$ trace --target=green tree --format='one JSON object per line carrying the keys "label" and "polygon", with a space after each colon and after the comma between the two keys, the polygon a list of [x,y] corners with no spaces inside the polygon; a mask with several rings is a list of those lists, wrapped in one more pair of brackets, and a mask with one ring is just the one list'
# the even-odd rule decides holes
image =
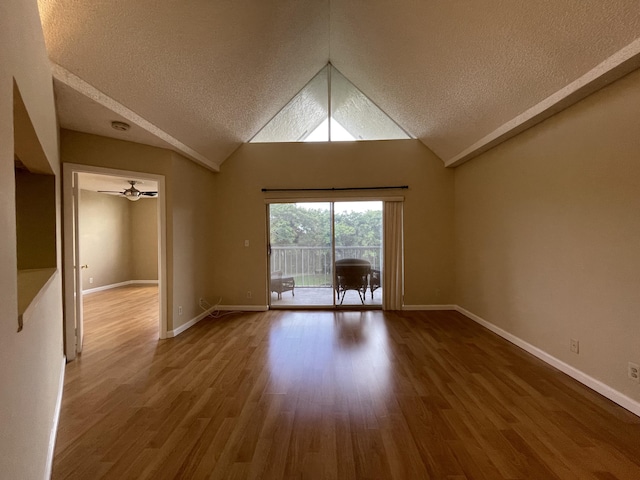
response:
{"label": "green tree", "polygon": [[[330,214],[327,209],[302,208],[295,204],[272,204],[270,208],[271,240],[272,245],[277,246],[303,245],[308,246],[329,246],[331,241]],[[382,241],[382,211],[370,210],[365,212],[352,212],[336,213],[335,218],[335,232],[336,244],[342,246],[380,246]]]}

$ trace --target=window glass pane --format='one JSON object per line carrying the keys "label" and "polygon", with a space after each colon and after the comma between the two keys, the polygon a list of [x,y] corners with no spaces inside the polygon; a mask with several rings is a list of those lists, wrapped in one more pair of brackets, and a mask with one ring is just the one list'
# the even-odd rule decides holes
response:
{"label": "window glass pane", "polygon": [[[406,139],[410,138],[401,128],[336,69],[332,67],[331,72],[331,117],[345,129],[354,139],[361,140]],[[334,141],[333,131],[330,139]]]}
{"label": "window glass pane", "polygon": [[358,202],[338,202],[334,204],[335,263],[337,290],[339,297],[336,302],[340,305],[382,305],[382,297],[381,281],[382,275],[382,201],[360,201]]}
{"label": "window glass pane", "polygon": [[275,306],[333,306],[332,258],[331,235],[331,204],[323,201],[313,203],[270,204],[270,305]]}
{"label": "window glass pane", "polygon": [[[251,143],[268,142],[314,142],[395,139],[409,139],[409,135],[381,110],[336,69],[328,64],[268,123],[252,138]],[[331,107],[329,107],[329,92],[331,92]]]}
{"label": "window glass pane", "polygon": [[[303,141],[323,123],[328,117],[328,66],[325,67],[252,139],[250,143],[296,142]],[[317,141],[328,141],[328,132],[325,138]]]}

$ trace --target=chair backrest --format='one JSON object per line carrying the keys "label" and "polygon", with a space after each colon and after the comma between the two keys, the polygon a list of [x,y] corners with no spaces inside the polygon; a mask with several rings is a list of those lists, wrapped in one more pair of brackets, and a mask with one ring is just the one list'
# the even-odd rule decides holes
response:
{"label": "chair backrest", "polygon": [[335,262],[336,276],[338,285],[344,288],[360,288],[367,285],[367,276],[371,270],[371,265],[369,261],[361,259],[342,259]]}
{"label": "chair backrest", "polygon": [[372,264],[368,261],[363,259],[358,259],[348,258],[344,259],[336,260],[335,264],[336,268],[344,266],[360,266],[365,267],[370,269]]}

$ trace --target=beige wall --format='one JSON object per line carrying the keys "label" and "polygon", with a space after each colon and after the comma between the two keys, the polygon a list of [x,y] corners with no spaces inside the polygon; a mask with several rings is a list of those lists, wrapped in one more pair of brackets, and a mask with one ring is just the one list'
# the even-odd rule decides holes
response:
{"label": "beige wall", "polygon": [[132,202],[123,197],[108,195],[85,190],[81,190],[79,211],[80,255],[80,263],[89,267],[83,271],[83,290],[91,289],[133,280],[158,280],[158,240],[157,217],[157,198],[146,198],[136,202]]}
{"label": "beige wall", "polygon": [[[636,400],[640,401],[640,386],[627,378],[627,362],[640,363],[640,247],[640,70],[628,76],[456,170],[455,177],[457,303],[477,315]],[[570,338],[580,340],[580,352],[577,356],[569,351]]]}
{"label": "beige wall", "polygon": [[[0,432],[0,474],[4,478],[27,479],[46,478],[47,454],[50,441],[63,358],[62,315],[62,290],[59,271],[55,273],[52,281],[42,293],[40,301],[26,321],[22,332],[17,333],[17,268],[14,167],[13,98],[13,80],[15,79],[33,126],[33,131],[49,166],[45,169],[59,174],[57,130],[50,67],[46,54],[36,3],[17,0],[0,1],[0,289]],[[55,209],[57,220],[56,239],[58,246],[60,241],[59,205],[56,201]],[[56,248],[56,265],[60,265],[60,249]],[[27,164],[29,158],[21,158]]]}
{"label": "beige wall", "polygon": [[[168,330],[172,330],[190,321],[201,312],[198,301],[200,297],[211,298],[213,279],[215,272],[210,242],[216,231],[213,213],[217,207],[212,202],[214,186],[214,173],[168,150],[104,137],[61,129],[61,158],[65,162],[164,175],[166,184],[167,254]],[[183,306],[183,315],[178,314],[179,306]]]}
{"label": "beige wall", "polygon": [[[173,154],[173,171],[172,175],[173,193],[173,220],[174,240],[173,249],[176,280],[174,290],[174,328],[183,324],[202,313],[198,303],[200,296],[212,303],[214,279],[220,270],[215,261],[214,238],[225,235],[216,223],[216,213],[223,207],[215,203],[214,197],[215,183],[215,174],[199,166],[177,154]],[[184,307],[182,317],[178,313],[178,306]]]}
{"label": "beige wall", "polygon": [[16,198],[17,255],[18,269],[56,268],[57,263],[56,212],[56,177],[52,175],[33,174],[21,169],[17,169],[15,178]]}
{"label": "beige wall", "polygon": [[[82,286],[83,290],[119,283],[131,280],[131,251],[130,210],[128,204],[133,203],[124,198],[83,190],[81,190],[79,208],[80,260],[81,265],[87,265],[87,269],[83,270]],[[89,283],[91,276],[94,281],[93,285]]]}
{"label": "beige wall", "polygon": [[136,202],[126,201],[129,205],[130,215],[131,249],[131,280],[158,280],[158,200],[155,198],[144,198]]}
{"label": "beige wall", "polygon": [[[405,305],[447,304],[453,302],[453,170],[444,169],[441,161],[419,142],[414,140],[397,141],[265,144],[245,144],[222,165],[221,172],[217,175],[215,203],[217,207],[216,220],[219,234],[214,237],[217,270],[215,290],[216,298],[222,297],[222,303],[228,305],[267,305],[266,209],[265,200],[267,196],[285,198],[285,194],[264,194],[261,188],[296,188],[361,187],[395,185],[410,185],[408,190],[362,193],[340,193],[339,197],[352,196],[400,195],[405,197],[404,211],[405,225]],[[246,298],[246,291],[254,292],[251,300]],[[244,240],[249,240],[250,246],[244,247]]]}

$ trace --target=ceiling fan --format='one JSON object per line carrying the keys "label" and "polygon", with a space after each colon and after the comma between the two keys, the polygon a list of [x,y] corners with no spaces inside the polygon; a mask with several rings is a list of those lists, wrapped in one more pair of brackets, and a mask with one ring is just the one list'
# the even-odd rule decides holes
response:
{"label": "ceiling fan", "polygon": [[157,191],[139,191],[134,185],[143,183],[143,182],[132,180],[128,180],[128,183],[132,186],[122,191],[97,191],[101,193],[115,194],[122,195],[131,201],[136,201],[143,197],[157,197],[158,193]]}

